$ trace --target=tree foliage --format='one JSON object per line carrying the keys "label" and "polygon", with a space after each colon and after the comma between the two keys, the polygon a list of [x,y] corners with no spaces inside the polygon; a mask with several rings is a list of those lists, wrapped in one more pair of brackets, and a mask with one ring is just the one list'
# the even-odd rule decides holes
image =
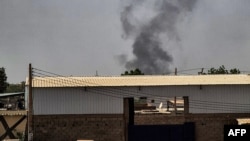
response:
{"label": "tree foliage", "polygon": [[233,68],[235,69],[231,69],[230,72],[232,74],[240,74],[241,73],[239,69]]}
{"label": "tree foliage", "polygon": [[143,72],[139,69],[137,68],[134,70],[126,71],[122,74],[120,75],[144,75],[144,73],[141,73]]}
{"label": "tree foliage", "polygon": [[208,71],[208,74],[240,74],[240,70],[236,68],[231,69],[228,71],[223,64],[222,67],[221,65],[218,69],[212,68],[211,67]]}
{"label": "tree foliage", "polygon": [[5,72],[5,68],[3,67],[1,68],[0,69],[0,93],[4,93],[5,92],[8,85],[7,81],[7,77]]}
{"label": "tree foliage", "polygon": [[19,84],[9,84],[6,90],[7,93],[24,92],[25,90],[25,82],[24,81]]}

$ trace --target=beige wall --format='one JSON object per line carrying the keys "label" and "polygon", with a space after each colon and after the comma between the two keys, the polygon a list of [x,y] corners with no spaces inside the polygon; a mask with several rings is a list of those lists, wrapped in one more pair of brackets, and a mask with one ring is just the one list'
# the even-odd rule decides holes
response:
{"label": "beige wall", "polygon": [[[3,116],[7,123],[10,129],[19,119],[21,119],[23,115],[0,115],[1,116]],[[17,132],[23,132],[25,131],[26,121],[27,123],[27,118],[25,119],[12,131],[15,136]],[[5,129],[1,122],[0,123],[0,136],[4,134],[5,133]],[[8,136],[7,135],[6,139],[10,138]]]}

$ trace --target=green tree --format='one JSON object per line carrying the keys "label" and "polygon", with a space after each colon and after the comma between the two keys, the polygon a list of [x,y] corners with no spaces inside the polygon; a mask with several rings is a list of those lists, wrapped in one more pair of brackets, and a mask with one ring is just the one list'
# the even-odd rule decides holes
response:
{"label": "green tree", "polygon": [[24,81],[19,84],[9,84],[6,90],[7,93],[24,92],[25,90],[25,82]]}
{"label": "green tree", "polygon": [[143,72],[139,69],[137,68],[134,70],[126,71],[122,74],[120,75],[144,75],[144,73],[141,73]]}
{"label": "green tree", "polygon": [[218,69],[212,68],[211,67],[208,71],[208,74],[240,74],[240,70],[235,68],[234,69],[230,69],[230,71],[227,70],[223,64],[222,67],[221,65]]}
{"label": "green tree", "polygon": [[232,74],[240,74],[241,73],[239,69],[233,68],[235,69],[231,69],[230,72]]}
{"label": "green tree", "polygon": [[7,81],[7,77],[5,72],[5,68],[3,67],[1,68],[0,69],[0,93],[4,93],[5,92],[8,85]]}

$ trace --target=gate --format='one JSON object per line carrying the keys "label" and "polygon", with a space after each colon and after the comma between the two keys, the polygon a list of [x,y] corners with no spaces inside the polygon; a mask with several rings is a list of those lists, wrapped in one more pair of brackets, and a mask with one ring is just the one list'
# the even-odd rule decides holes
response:
{"label": "gate", "polygon": [[181,125],[129,125],[128,128],[128,141],[194,141],[194,137],[195,129],[194,123],[185,123]]}

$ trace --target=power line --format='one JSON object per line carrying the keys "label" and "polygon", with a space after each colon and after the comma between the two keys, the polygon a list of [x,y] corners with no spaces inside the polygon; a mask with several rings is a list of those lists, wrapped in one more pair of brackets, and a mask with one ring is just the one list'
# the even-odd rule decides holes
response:
{"label": "power line", "polygon": [[[121,98],[121,97],[108,94],[104,93],[104,94],[102,92],[104,91],[98,91],[101,92],[102,94],[103,95],[104,95],[112,97],[117,98]],[[48,82],[51,84],[57,84],[55,85],[60,84],[62,83],[58,82],[55,82],[59,80],[55,80],[54,82]],[[74,87],[74,89],[84,91],[86,91],[84,88]],[[41,81],[49,83],[46,81],[46,80],[38,80]],[[46,79],[51,79],[54,80],[52,78],[48,78]],[[38,77],[40,76],[34,75]],[[95,93],[98,94],[99,94],[99,93]],[[93,88],[92,90],[94,90]],[[63,86],[63,85],[62,84],[62,86]]]}
{"label": "power line", "polygon": [[[73,84],[77,84],[82,85],[82,83],[92,84],[93,85],[98,86],[102,86],[103,88],[103,85],[96,83],[91,82],[84,80],[75,79],[71,77],[67,77],[67,81],[70,80],[68,79],[73,80],[69,82],[75,81],[74,82]],[[131,93],[136,95],[137,94],[138,96],[138,91],[124,90],[117,88],[114,87],[112,88],[113,90],[124,91],[122,92],[126,91],[127,93]],[[161,95],[157,95],[149,93],[141,92],[141,94],[146,94],[144,95],[139,95],[141,96],[145,96],[145,95],[151,96],[164,97]],[[52,73],[49,74],[53,74],[57,76],[61,76],[56,78],[59,79],[64,79],[59,77],[66,77],[58,74]],[[39,73],[37,74],[41,74],[45,76],[46,76],[46,74]],[[48,73],[50,72],[44,71],[42,72],[46,72]],[[49,76],[47,75],[48,77],[52,77],[54,76]],[[37,68],[36,70],[38,70]],[[40,71],[42,71],[41,69]]]}
{"label": "power line", "polygon": [[[242,106],[240,107],[236,108],[224,109],[224,108],[229,106],[220,107],[219,108],[217,104],[217,106],[215,105],[209,106],[209,104],[207,105],[192,103],[191,105],[190,103],[190,108],[196,109],[211,110],[226,111],[241,110],[239,109],[245,108],[247,108]],[[104,93],[103,92],[105,92],[105,90],[103,91],[103,88],[102,91],[98,90],[92,88],[90,92],[97,94],[102,95],[108,96],[116,98],[125,98],[121,96],[116,96]],[[75,89],[83,91],[85,91],[84,89],[78,88],[73,88]],[[57,84],[55,80],[54,82],[50,82],[56,84]],[[153,103],[156,104],[160,104],[161,102],[157,103]],[[42,80],[40,81],[44,81],[46,80]],[[160,101],[163,99],[158,100]],[[108,92],[110,92],[109,90]],[[93,90],[95,91],[92,91]]]}
{"label": "power line", "polygon": [[221,102],[210,101],[196,100],[188,100],[194,103],[209,103],[214,105],[218,104],[229,105],[243,105],[250,106],[250,104],[234,103],[225,102],[221,103]]}
{"label": "power line", "polygon": [[[164,101],[166,100],[164,96],[161,95],[161,96],[148,93],[138,93],[138,91],[130,91],[122,89],[118,89],[113,87],[112,89],[103,89],[102,87],[102,90],[96,89],[96,87],[91,87],[91,92],[98,94],[104,95],[117,98],[124,98],[124,96],[124,95],[127,96],[131,97],[131,96],[135,97],[134,96],[144,97],[147,96],[156,97],[155,100]],[[244,105],[248,106],[249,104],[230,103],[220,102],[207,101],[195,100],[190,100],[191,104],[192,102],[191,106],[193,105],[200,106],[204,106],[204,104],[208,106],[202,109],[214,108],[212,109],[218,109],[218,107],[223,107],[223,110],[225,110],[224,107],[233,106],[241,108],[245,108]],[[58,83],[56,84],[61,84],[61,82],[65,83],[65,79],[59,77],[66,77],[64,76],[46,71],[34,68],[34,70],[38,70],[33,72],[35,74],[39,74],[34,76],[40,77],[41,74],[44,77],[50,77],[46,79],[54,79],[52,77],[54,77],[53,75],[57,76],[55,80],[52,82],[48,82],[55,84],[56,81]],[[75,85],[78,84],[82,84],[82,82],[98,85],[96,86],[102,86],[102,85],[81,80],[71,78],[70,76],[66,81],[67,82],[68,82]],[[123,96],[119,95],[117,97],[117,92],[122,93],[123,95]],[[192,107],[195,108],[201,109],[201,107]],[[159,97],[164,97],[164,99],[162,98],[156,98]],[[50,74],[51,75],[43,74],[46,73]],[[59,79],[62,79],[62,81],[57,80]],[[69,79],[73,80],[71,81],[67,80]],[[85,90],[81,88],[80,90]],[[46,81],[44,80],[39,80],[42,81]],[[80,83],[78,82],[79,80],[80,82]],[[43,72],[45,73],[40,73]],[[212,105],[213,107],[210,106]],[[79,89],[78,87],[77,89]],[[157,104],[156,102],[155,104]],[[37,72],[38,71],[40,72]],[[94,89],[94,92],[93,91]],[[107,94],[108,93],[110,94]],[[214,107],[215,106],[217,107]]]}
{"label": "power line", "polygon": [[226,111],[231,112],[236,110],[240,110],[238,112],[244,111],[248,111],[249,113],[249,109],[243,109],[245,110],[239,109],[232,109],[234,110],[230,109],[221,109],[214,107],[215,108],[211,107],[207,107],[207,108],[196,106],[189,106],[189,108],[197,109],[206,110],[204,111],[210,110],[221,111],[219,112]]}
{"label": "power line", "polygon": [[179,73],[184,72],[197,70],[201,70],[203,68],[192,68],[194,69],[189,69],[177,71]]}
{"label": "power line", "polygon": [[[102,90],[100,90],[96,87],[85,87],[87,88],[91,88],[91,93],[94,90],[96,94],[100,94],[113,97],[120,98],[124,98],[124,96],[131,97],[138,96],[136,97],[141,97],[150,96],[149,94],[145,95],[141,94],[136,91],[132,92],[133,91],[128,91],[120,89],[115,89],[113,88],[109,89],[105,89],[107,88],[103,87]],[[54,79],[50,77],[51,78],[45,78],[51,80],[54,82],[49,81],[49,82],[45,80],[38,80],[41,81],[46,82],[52,84],[53,86],[53,84],[57,85],[62,83],[60,83],[61,81],[57,79],[59,78],[55,79]],[[163,101],[167,100],[165,98],[167,97],[159,96],[155,97],[155,95],[151,95],[152,98],[153,96],[155,100]],[[122,93],[123,96],[117,96],[117,93]],[[84,90],[84,88],[74,87],[77,89]],[[45,74],[39,73],[37,74],[43,75]],[[78,84],[80,83],[76,83],[74,84]],[[70,82],[72,81],[67,81]],[[105,92],[107,93],[102,93]],[[35,76],[37,76],[36,74]],[[62,84],[61,86],[63,86]],[[118,90],[120,91],[117,91]],[[100,93],[97,93],[98,92]],[[108,93],[110,94],[107,94]]]}
{"label": "power line", "polygon": [[190,106],[194,106],[206,108],[212,108],[223,109],[227,108],[226,109],[230,108],[231,109],[236,109],[234,110],[238,109],[237,110],[244,108],[249,108],[249,106],[240,106],[232,105],[228,106],[222,105],[218,105],[204,104],[194,103],[190,103]]}
{"label": "power line", "polygon": [[[125,94],[131,94],[126,96],[143,96],[148,95],[146,96],[159,97],[163,97],[162,95],[158,95],[146,93],[138,93],[138,91],[131,91],[119,89],[112,88],[113,90],[117,90],[125,92]],[[219,102],[203,101],[199,100],[198,102],[202,103],[200,102],[205,103],[205,102],[207,103],[209,102],[214,104],[216,103],[223,104],[227,104],[236,105],[238,104],[239,106],[239,103],[228,103],[222,102],[224,103]],[[102,85],[95,83],[91,83],[87,81],[77,80],[78,81],[87,83],[94,84],[98,86],[102,86]],[[43,71],[45,72],[59,76],[63,76],[62,75],[54,74],[56,73],[51,73],[47,71]],[[77,79],[69,78],[72,80],[76,80]],[[191,100],[189,101],[194,101],[194,104],[196,100]],[[109,92],[113,92],[114,91],[108,90]],[[82,83],[77,83],[73,82],[76,84],[80,84]],[[44,75],[45,74],[39,73],[40,74]],[[145,95],[141,95],[144,94],[145,94]],[[250,105],[249,103],[248,105]]]}

